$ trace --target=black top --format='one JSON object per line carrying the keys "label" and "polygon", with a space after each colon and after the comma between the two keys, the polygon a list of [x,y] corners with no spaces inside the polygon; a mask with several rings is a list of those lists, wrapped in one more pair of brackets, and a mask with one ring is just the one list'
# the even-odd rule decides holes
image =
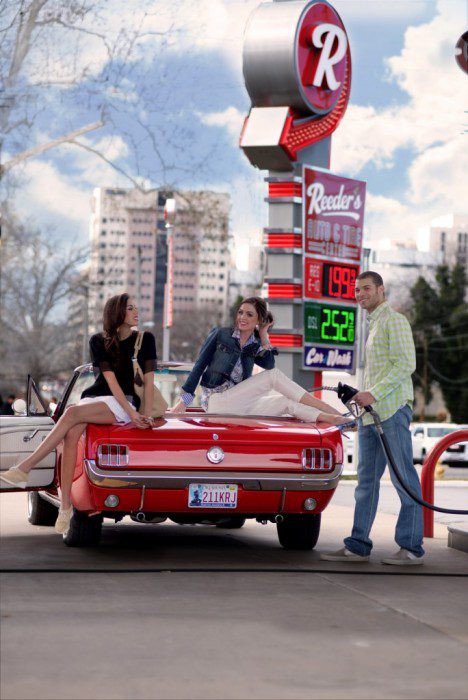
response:
{"label": "black top", "polygon": [[[124,394],[132,397],[134,405],[139,409],[140,401],[134,390],[134,375],[132,359],[138,332],[134,331],[129,337],[124,340],[120,341],[120,353],[117,363],[105,349],[103,333],[94,334],[90,339],[90,352],[95,378],[94,384],[83,391],[81,398],[103,396],[112,396],[112,392],[103,374],[106,371],[113,371]],[[155,339],[152,333],[144,332],[142,343],[138,356],[138,361],[143,373],[154,372],[156,365],[156,352]]]}

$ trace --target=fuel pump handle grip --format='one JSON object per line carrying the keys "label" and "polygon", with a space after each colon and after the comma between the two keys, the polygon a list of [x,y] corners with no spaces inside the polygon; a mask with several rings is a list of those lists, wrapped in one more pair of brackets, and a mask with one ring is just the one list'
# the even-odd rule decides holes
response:
{"label": "fuel pump handle grip", "polygon": [[[346,405],[359,391],[359,390],[346,384],[339,382],[338,385],[337,392],[338,396],[342,402]],[[364,408],[367,412],[371,412],[372,410],[370,406],[365,406]]]}

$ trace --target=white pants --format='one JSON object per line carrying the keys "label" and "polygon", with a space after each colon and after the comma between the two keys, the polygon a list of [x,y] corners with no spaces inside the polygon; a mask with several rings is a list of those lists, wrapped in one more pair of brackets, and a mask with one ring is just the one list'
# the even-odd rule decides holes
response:
{"label": "white pants", "polygon": [[290,415],[309,422],[315,422],[321,410],[298,402],[307,392],[278,369],[266,370],[250,378],[223,392],[210,394],[208,405],[208,413],[248,415],[277,416]]}

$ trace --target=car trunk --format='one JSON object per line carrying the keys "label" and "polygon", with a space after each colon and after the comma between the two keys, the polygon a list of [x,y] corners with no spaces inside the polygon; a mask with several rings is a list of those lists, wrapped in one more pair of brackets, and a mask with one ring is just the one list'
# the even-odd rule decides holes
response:
{"label": "car trunk", "polygon": [[[318,448],[322,446],[321,434],[314,425],[300,422],[291,418],[222,416],[198,414],[192,412],[157,420],[153,429],[141,430],[128,426],[89,426],[87,437],[87,456],[95,460],[99,444],[117,444],[129,446],[129,463],[126,469],[153,469],[195,471],[200,470],[225,471],[231,469],[248,472],[302,471],[302,450],[307,447]],[[213,464],[207,457],[208,450],[214,447],[222,448],[224,455],[219,463]]]}

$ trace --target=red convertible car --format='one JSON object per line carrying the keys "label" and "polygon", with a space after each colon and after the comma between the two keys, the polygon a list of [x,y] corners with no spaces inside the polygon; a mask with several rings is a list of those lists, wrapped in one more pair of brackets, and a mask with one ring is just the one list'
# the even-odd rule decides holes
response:
{"label": "red convertible car", "polygon": [[[169,414],[156,421],[153,429],[141,430],[131,426],[89,425],[80,442],[72,490],[74,513],[69,531],[62,537],[67,546],[98,545],[104,517],[117,522],[126,516],[143,523],[161,523],[168,518],[178,524],[210,523],[219,527],[240,528],[248,517],[261,522],[275,521],[280,544],[287,549],[313,549],[318,539],[321,515],[336,489],[343,467],[343,449],[340,431],[335,427],[302,422],[290,417],[249,416],[208,414],[195,407],[182,414]],[[19,455],[33,451],[66,408],[76,403],[85,387],[93,382],[92,365],[83,365],[74,372],[52,417],[43,402],[33,380],[29,378],[26,415],[0,416],[0,470],[6,470],[16,462]],[[29,522],[36,525],[53,525],[57,515],[61,452],[59,448],[31,471],[28,488]],[[174,363],[162,363],[154,378],[170,406],[177,399],[190,367]],[[14,489],[0,481],[2,492]]]}

